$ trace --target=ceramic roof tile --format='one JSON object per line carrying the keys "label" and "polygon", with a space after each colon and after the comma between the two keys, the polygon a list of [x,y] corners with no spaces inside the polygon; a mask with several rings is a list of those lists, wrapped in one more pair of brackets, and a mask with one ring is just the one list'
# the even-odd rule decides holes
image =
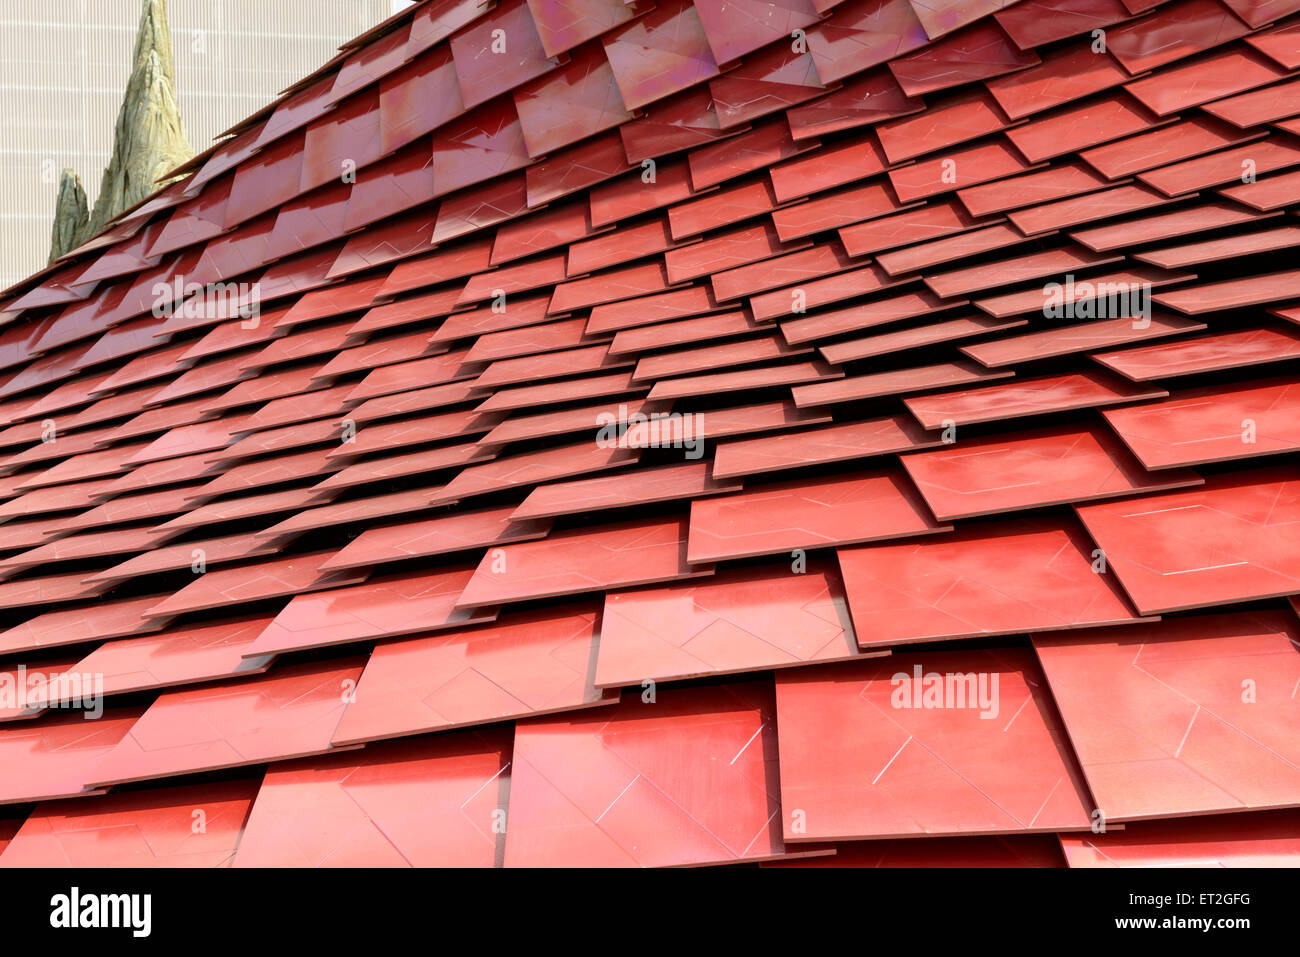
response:
{"label": "ceramic roof tile", "polygon": [[1284,169],[1300,163],[1300,146],[1270,140],[1258,143],[1253,143],[1138,174],[1138,178],[1169,196],[1177,195],[1242,179],[1243,170],[1263,173],[1278,169]]}
{"label": "ceramic roof tile", "polygon": [[1048,55],[1041,64],[1008,75],[986,80],[985,85],[1009,119],[1016,120],[1081,99],[1122,84],[1130,79],[1130,74],[1104,51],[1096,52],[1088,41],[1061,48]]}
{"label": "ceramic roof tile", "polygon": [[1259,214],[1222,200],[1212,200],[1181,207],[1172,211],[1131,219],[1122,224],[1105,224],[1071,232],[1070,237],[1095,251],[1104,252],[1122,248],[1131,243],[1143,243],[1174,238],[1252,221],[1261,218]]}
{"label": "ceramic roof tile", "polygon": [[260,763],[328,752],[331,748],[329,739],[362,670],[363,658],[316,664],[287,666],[232,686],[220,685],[167,693],[159,696],[106,756],[88,771],[88,777],[104,783],[122,783]]}
{"label": "ceramic roof tile", "polygon": [[1259,134],[1241,130],[1212,117],[1196,116],[1189,119],[1083,151],[1080,157],[1112,180],[1215,151],[1253,138]]}
{"label": "ceramic roof tile", "polygon": [[708,463],[689,462],[640,471],[635,486],[626,483],[626,476],[617,474],[542,485],[535,488],[511,514],[512,519],[528,524],[530,520],[634,506],[656,502],[698,498],[737,491],[742,487],[739,481],[724,481]]}
{"label": "ceramic roof tile", "polygon": [[722,131],[707,84],[701,84],[653,104],[653,110],[620,127],[618,133],[625,156],[631,162],[644,164],[645,160],[694,147],[699,147],[734,135],[736,130]]}
{"label": "ceramic roof tile", "polygon": [[1300,281],[1300,270],[1290,270],[1270,274],[1197,285],[1188,289],[1159,293],[1154,296],[1156,301],[1185,313],[1195,314],[1229,308],[1261,304],[1292,298]]}
{"label": "ceramic roof tile", "polygon": [[1063,835],[1059,841],[1071,868],[1093,867],[1294,867],[1300,852],[1295,835],[1298,813],[1294,810],[1256,812],[1248,815],[1203,816],[1149,821],[1109,830],[1105,834]]}
{"label": "ceramic roof tile", "polygon": [[866,178],[887,169],[888,164],[875,137],[868,133],[849,137],[836,144],[829,145],[811,154],[790,160],[772,168],[769,173],[776,197],[781,203]]}
{"label": "ceramic roof tile", "polygon": [[1026,158],[1034,163],[1077,152],[1081,149],[1147,131],[1163,121],[1135,99],[1123,92],[1115,92],[1067,106],[1007,131],[1005,135]]}
{"label": "ceramic roof tile", "polygon": [[860,645],[866,647],[1035,631],[1051,631],[1134,623],[1138,620],[1118,586],[1093,569],[1092,543],[1075,521],[1022,519],[993,525],[977,524],[950,536],[912,543],[838,549],[838,557]]}
{"label": "ceramic roof tile", "polygon": [[1161,388],[1137,386],[1107,373],[1085,372],[1031,379],[904,400],[906,406],[926,428],[942,428],[946,422],[958,426],[1052,412],[1098,407],[1163,397],[1168,394]]}
{"label": "ceramic roof tile", "polygon": [[613,71],[599,46],[591,46],[574,52],[571,62],[553,72],[515,90],[513,96],[530,156],[540,156],[630,120],[633,116],[623,105]]}
{"label": "ceramic roof tile", "polygon": [[525,81],[551,70],[555,64],[544,51],[528,6],[521,0],[507,0],[478,22],[452,36],[450,42],[463,102],[468,107],[473,108]]}
{"label": "ceramic roof tile", "polygon": [[0,724],[0,753],[7,771],[0,789],[0,804],[5,804],[97,795],[104,791],[86,786],[97,764],[123,740],[143,711],[137,707],[108,711],[97,720],[87,721],[81,712],[45,716],[35,721]]}
{"label": "ceramic roof tile", "polygon": [[[169,629],[162,632],[105,642],[69,668],[67,674],[84,676],[82,687],[90,687],[89,681],[102,682],[102,694],[111,695],[255,675],[267,671],[275,657],[268,655],[250,655],[249,646],[269,622],[266,618],[245,617],[214,623],[205,623]],[[62,695],[49,697],[50,704],[68,701],[67,686],[62,686]]]}
{"label": "ceramic roof tile", "polygon": [[[1035,636],[1034,644],[1090,788],[1108,821],[1295,805],[1300,776],[1294,761],[1294,717],[1290,694],[1300,675],[1295,617],[1274,612],[1240,613],[1179,619],[1070,637]],[[1241,691],[1247,679],[1256,690],[1249,697]],[[1105,674],[1105,689],[1097,687],[1096,675]]]}
{"label": "ceramic roof tile", "polygon": [[788,109],[785,114],[795,140],[813,138],[847,129],[852,129],[924,109],[923,99],[906,96],[888,68],[880,67],[845,80],[840,89],[826,94],[808,103]]}
{"label": "ceramic roof tile", "polygon": [[1049,276],[1113,262],[1122,257],[1093,253],[1088,250],[1067,246],[947,272],[925,277],[925,283],[937,294],[944,297],[963,295],[1017,282]]}
{"label": "ceramic roof tile", "polygon": [[758,331],[761,327],[743,310],[713,313],[693,318],[659,323],[622,330],[616,333],[610,347],[611,354],[618,355],[643,352],[653,349],[694,342],[706,342],[744,335]]}
{"label": "ceramic roof tile", "polygon": [[973,315],[876,334],[866,337],[819,346],[819,351],[829,362],[840,363],[873,358],[941,343],[950,343],[984,336],[1027,324],[1027,320],[1002,319]]}
{"label": "ceramic roof tile", "polygon": [[197,574],[195,580],[170,596],[150,606],[144,613],[146,618],[153,620],[195,611],[215,609],[263,599],[297,594],[314,589],[336,587],[358,581],[366,576],[362,573],[319,573],[319,566],[329,555],[324,552],[285,556],[239,566],[227,566]]}
{"label": "ceramic roof tile", "polygon": [[698,395],[712,395],[775,386],[782,386],[842,377],[843,373],[818,360],[813,360],[763,366],[753,366],[738,370],[719,372],[658,381],[649,391],[649,398],[666,400]]}
{"label": "ceramic roof tile", "polygon": [[956,197],[973,216],[984,216],[1026,206],[1031,206],[1102,189],[1110,185],[1108,180],[1094,172],[1084,163],[1070,162],[981,185],[960,189]]}
{"label": "ceramic roof tile", "polygon": [[767,50],[746,56],[741,63],[709,81],[708,87],[718,118],[720,129],[725,131],[740,128],[760,118],[815,98],[828,89],[817,74],[812,56],[806,51],[793,51],[785,44],[776,44]]}
{"label": "ceramic roof tile", "polygon": [[679,691],[648,707],[632,697],[612,709],[519,723],[516,730],[510,796],[511,839],[507,841],[505,866],[654,866],[721,863],[782,857],[788,850],[775,823],[782,816],[776,778],[776,727],[770,682],[736,682],[720,688],[695,688]]}
{"label": "ceramic roof tile", "polygon": [[1300,68],[1300,47],[1296,41],[1297,25],[1293,22],[1263,32],[1254,34],[1245,38],[1245,42],[1264,53],[1289,70]]}
{"label": "ceramic roof tile", "polygon": [[648,183],[641,171],[593,187],[588,196],[592,224],[596,227],[605,226],[650,210],[672,205],[689,198],[693,195],[687,163],[683,160],[671,161],[665,160],[656,164],[655,175]]}
{"label": "ceramic roof tile", "polygon": [[[815,314],[806,318],[784,320],[780,324],[783,337],[792,344],[818,340],[843,333],[870,328],[967,304],[966,299],[944,300],[923,289]],[[792,313],[787,302],[786,314]]]}
{"label": "ceramic roof tile", "polygon": [[[799,830],[788,814],[783,823],[787,836],[803,841],[915,836],[1087,830],[1092,804],[1041,674],[1027,650],[1009,648],[989,651],[957,651],[896,655],[883,661],[784,671],[776,678],[782,803],[804,811]],[[936,675],[942,693],[945,675],[960,676],[947,707],[925,706],[925,690]],[[1017,767],[1017,775],[1006,775],[1006,766]]]}
{"label": "ceramic roof tile", "polygon": [[[877,263],[892,277],[979,255],[991,251],[1024,244],[1027,237],[1012,226],[1005,224],[996,224],[922,242],[896,251],[887,251],[876,256]],[[955,294],[950,291],[940,294],[944,299]]]}
{"label": "ceramic roof tile", "polygon": [[802,478],[762,485],[752,484],[744,492],[692,502],[688,561],[703,562],[776,554],[789,551],[944,532],[950,528],[935,522],[908,479],[895,469],[878,469],[824,478]]}
{"label": "ceramic roof tile", "polygon": [[902,464],[936,518],[947,521],[1076,502],[1084,502],[1201,484],[1201,478],[1185,468],[1148,473],[1111,431],[1098,424],[1055,426],[988,437],[961,438],[949,447],[902,456]]}
{"label": "ceramic roof tile", "polygon": [[333,738],[337,745],[459,727],[618,703],[618,694],[592,686],[591,663],[600,642],[594,610],[579,605],[509,615],[492,626],[386,643],[374,651]]}
{"label": "ceramic roof tile", "polygon": [[1281,207],[1294,205],[1300,198],[1300,170],[1294,170],[1272,175],[1264,179],[1235,185],[1218,191],[1223,195],[1260,211],[1271,211]]}
{"label": "ceramic roof tile", "polygon": [[887,121],[876,128],[882,146],[891,165],[960,144],[1005,129],[1010,121],[989,94],[979,90],[972,90],[954,96],[941,106],[931,108],[919,115]]}
{"label": "ceramic roof tile", "polygon": [[[0,858],[0,867],[50,867],[88,868],[111,867],[228,867],[243,836],[245,821],[259,789],[259,780],[251,778],[222,782],[212,782],[115,794],[94,800],[42,804],[29,816]],[[200,813],[203,827],[195,829],[196,812]]]}
{"label": "ceramic roof tile", "polygon": [[808,46],[814,58],[818,73],[824,81],[839,80],[926,45],[926,32],[913,6],[905,0],[848,0],[839,6],[828,20],[807,30]]}
{"label": "ceramic roof tile", "polygon": [[984,364],[993,367],[1086,351],[1096,348],[1187,334],[1205,329],[1205,325],[1171,314],[1156,314],[1141,318],[1104,319],[1060,328],[1042,330],[961,347],[960,351]]}
{"label": "ceramic roof tile", "polygon": [[1093,355],[1094,360],[1136,382],[1221,369],[1239,368],[1300,357],[1300,333],[1283,328],[1260,327],[1237,330],[1190,339]]}
{"label": "ceramic roof tile", "polygon": [[[1239,104],[1253,95],[1256,103],[1260,102],[1262,90],[1242,97],[1231,97],[1235,93],[1272,83],[1288,74],[1266,57],[1248,48],[1229,48],[1210,56],[1131,82],[1125,89],[1161,116],[1202,104],[1209,104],[1207,112],[1240,126],[1255,125],[1250,121],[1261,122],[1248,112],[1240,112]],[[1289,115],[1283,90],[1274,90],[1267,96],[1276,106],[1264,109],[1265,118],[1277,118]],[[1219,109],[1209,101],[1230,97]]]}
{"label": "ceramic roof tile", "polygon": [[361,751],[271,766],[261,783],[234,861],[236,867],[497,867],[504,852],[504,836],[494,824],[505,811],[510,778],[510,736],[508,728],[469,732],[373,746]]}
{"label": "ceramic roof tile", "polygon": [[1215,477],[1199,488],[1112,503],[1079,506],[1078,513],[1139,612],[1155,614],[1296,593],[1300,587],[1300,552],[1287,529],[1300,515],[1295,477],[1287,470],[1249,470]]}
{"label": "ceramic roof tile", "polygon": [[748,132],[734,138],[699,147],[691,151],[688,158],[693,189],[699,191],[756,170],[768,168],[803,151],[821,145],[818,139],[796,142],[792,137],[787,124],[777,118],[767,120],[755,126]]}
{"label": "ceramic roof tile", "polygon": [[900,203],[891,187],[884,182],[876,181],[845,188],[773,211],[772,216],[778,235],[783,241],[791,241],[833,228],[887,216],[907,207]]}
{"label": "ceramic roof tile", "polygon": [[300,592],[270,621],[266,622],[243,653],[246,658],[358,642],[428,631],[433,632],[492,621],[495,617],[495,610],[458,610],[454,604],[470,577],[469,567],[442,568],[431,574],[403,573],[373,577],[366,582],[312,594]]}
{"label": "ceramic roof tile", "polygon": [[647,14],[602,36],[602,42],[625,105],[630,109],[637,109],[717,74],[718,68],[699,15],[692,3],[676,0],[658,4]]}
{"label": "ceramic roof tile", "polygon": [[1300,386],[1288,377],[1277,379],[1256,379],[1241,385],[1218,385],[1178,392],[1169,399],[1142,406],[1141,415],[1133,409],[1103,409],[1105,419],[1148,470],[1195,465],[1295,451],[1300,445],[1300,433],[1296,433]]}
{"label": "ceramic roof tile", "polygon": [[595,676],[597,687],[639,686],[645,681],[664,681],[859,658],[866,654],[858,647],[839,575],[832,564],[818,563],[794,573],[784,566],[733,569],[705,580],[608,593],[606,597]]}
{"label": "ceramic roof tile", "polygon": [[1147,20],[1124,25],[1107,32],[1107,48],[1133,74],[1160,67],[1177,60],[1238,38],[1249,32],[1249,28],[1224,5],[1216,0],[1179,0],[1166,6]]}
{"label": "ceramic roof tile", "polygon": [[[1170,629],[1275,616],[1297,599],[1290,401],[1300,297],[1288,259],[1297,202],[1296,0],[682,0],[658,2],[424,0],[359,38],[75,252],[13,288],[0,311],[0,629],[0,691],[24,669],[47,672],[49,696],[0,703],[0,801],[79,797],[0,821],[0,863],[326,865],[710,864],[806,856],[847,866],[1061,866],[1109,863],[1285,861],[1278,808],[1295,804],[1277,688],[1292,682],[1278,665],[1246,709],[1228,634],[1205,637],[1209,654],[1158,676],[1181,704],[1127,692],[1134,654],[1194,639],[1155,639],[1157,615],[1213,606],[1214,616],[1178,615]],[[876,720],[898,677],[924,685],[927,664],[1000,682],[984,708],[891,708]],[[1130,657],[1039,673],[1028,644],[1100,648],[1120,621]],[[63,709],[98,674],[121,733],[100,740]],[[222,809],[232,808],[201,841],[180,819],[184,804]],[[217,282],[195,307],[159,304],[156,289]],[[946,646],[875,667],[894,643],[939,640]],[[1176,818],[1093,834],[1097,816]],[[180,790],[157,779],[247,765]],[[1174,755],[1167,767],[1138,766],[1146,740]],[[111,799],[90,796],[96,780],[141,782]],[[1222,821],[1242,807],[1240,834],[1259,837],[1256,858]],[[335,181],[340,154],[363,166],[356,182]]]}
{"label": "ceramic roof tile", "polygon": [[990,19],[957,32],[916,52],[891,61],[888,66],[908,96],[917,96],[974,81],[994,77],[1037,65],[1040,61],[1035,53],[1018,49],[996,22]]}
{"label": "ceramic roof tile", "polygon": [[644,12],[645,7],[640,7],[635,3],[613,4],[602,3],[597,0],[565,0],[561,3],[545,2],[541,0],[526,0],[545,54],[549,57],[555,57],[632,19]]}
{"label": "ceramic roof tile", "polygon": [[820,19],[819,13],[810,0],[701,0],[695,6],[713,56],[717,63],[727,63],[755,51],[773,41],[786,38],[796,29],[807,27]]}

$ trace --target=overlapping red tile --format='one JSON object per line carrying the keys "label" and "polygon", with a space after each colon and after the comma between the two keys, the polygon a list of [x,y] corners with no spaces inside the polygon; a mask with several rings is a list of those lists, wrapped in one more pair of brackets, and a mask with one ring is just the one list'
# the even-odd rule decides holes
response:
{"label": "overlapping red tile", "polygon": [[92,868],[133,867],[229,867],[241,840],[249,812],[259,792],[260,779],[254,778],[167,787],[145,791],[114,794],[88,801],[43,803],[29,816],[0,857],[0,867],[23,868],[45,867]]}
{"label": "overlapping red tile", "polygon": [[1295,867],[1300,861],[1300,846],[1297,842],[1296,829],[1299,822],[1296,810],[1285,810],[1242,815],[1208,816],[1146,821],[1102,834],[1061,836],[1060,842],[1069,866],[1077,868],[1092,867]]}
{"label": "overlapping red tile", "polygon": [[1078,506],[1078,513],[1137,609],[1146,615],[1300,593],[1300,546],[1289,530],[1300,518],[1299,484],[1291,469],[1242,471],[1216,477],[1197,489],[1170,492],[1117,502]]}
{"label": "overlapping red tile", "polygon": [[125,732],[113,749],[85,773],[94,784],[123,783],[268,762],[330,751],[330,738],[348,699],[353,695],[365,659],[343,659],[321,664],[287,666],[243,682],[161,694]]}
{"label": "overlapping red tile", "polygon": [[1190,617],[1073,637],[1035,636],[1034,644],[1090,788],[1108,821],[1300,805],[1300,773],[1295,760],[1295,714],[1292,695],[1300,673],[1295,617],[1288,612],[1240,612]]}
{"label": "overlapping red tile", "polygon": [[504,847],[506,799],[510,783],[510,737],[508,729],[488,729],[367,747],[364,751],[270,766],[260,786],[233,863],[240,867],[499,867]]}
{"label": "overlapping red tile", "polygon": [[954,535],[913,543],[838,549],[838,557],[860,644],[867,647],[979,636],[1083,628],[1138,621],[1117,585],[1095,569],[1090,541],[1076,523],[1041,519],[1023,519],[970,526]]}
{"label": "overlapping red tile", "polygon": [[144,711],[136,707],[107,711],[97,719],[89,719],[79,710],[49,714],[36,720],[0,724],[0,754],[7,772],[0,788],[0,804],[29,802],[88,796],[104,792],[88,784],[98,764],[119,745]]}
{"label": "overlapping red tile", "polygon": [[647,705],[632,694],[616,707],[573,716],[541,719],[517,724],[512,764],[506,866],[654,866],[715,864],[780,857],[788,851],[780,831],[782,812],[777,770],[775,710],[769,681],[679,690]]}
{"label": "overlapping red tile", "polygon": [[1212,386],[1178,393],[1168,399],[1142,407],[1140,415],[1130,408],[1102,410],[1108,423],[1147,469],[1159,469],[1276,454],[1300,449],[1300,410],[1297,406],[1300,385],[1285,377],[1237,385]]}
{"label": "overlapping red tile", "polygon": [[[843,864],[1061,864],[1036,850],[1063,836],[1073,863],[1124,862],[1196,862],[1286,859],[1266,809],[1235,816],[1266,852],[1252,859],[1218,811],[1292,804],[1265,707],[1245,711],[1238,665],[1198,665],[1197,675],[1238,684],[1184,693],[1234,729],[1172,711],[1161,694],[1123,702],[1132,654],[1067,677],[1070,720],[1079,722],[1087,775],[1106,782],[1095,813],[1021,633],[1072,643],[1165,627],[1133,619],[1168,613],[1171,627],[1275,613],[1300,593],[1289,412],[1300,290],[1289,258],[1300,191],[1293,0],[675,0],[655,3],[422,0],[356,40],[99,235],[7,293],[0,313],[0,687],[35,668],[52,694],[0,703],[0,776],[18,802],[82,795],[32,812],[16,843],[24,863],[229,863],[243,816],[227,814],[204,841],[184,832],[180,801],[224,802],[221,780],[261,790],[237,862],[256,865],[717,863],[790,854],[782,840],[846,839]],[[883,709],[901,664],[872,669],[861,648],[938,638],[957,669],[995,671],[1013,694],[994,721],[957,709]],[[1095,744],[1128,748],[1146,734],[1225,795],[1167,800],[1136,773],[1100,770]],[[110,723],[127,693],[159,697],[104,771],[90,768],[114,744],[77,724],[74,679],[101,675]],[[1161,838],[1091,831],[1110,806],[1178,819]],[[808,695],[777,727],[767,679],[729,677],[773,669]],[[370,750],[282,765],[334,747],[341,713]],[[586,616],[572,639],[533,626],[571,606]],[[115,801],[84,797],[95,780],[147,782]],[[177,788],[153,779],[239,765],[249,769]],[[204,294],[158,309],[158,291],[186,285]],[[623,705],[566,714],[610,699],[598,685],[628,686]],[[851,622],[828,548],[845,563]],[[334,180],[343,158],[360,166],[355,183]],[[1118,283],[1142,297],[1112,312]],[[504,721],[478,734],[435,729]],[[526,759],[508,769],[515,736]]]}
{"label": "overlapping red tile", "polygon": [[948,531],[949,527],[935,521],[904,474],[894,469],[877,469],[822,478],[795,479],[762,485],[754,484],[740,493],[692,502],[687,560],[696,563],[749,557]]}
{"label": "overlapping red tile", "polygon": [[456,604],[462,608],[589,592],[711,574],[714,567],[704,561],[687,561],[687,523],[685,519],[643,519],[555,533],[543,540],[504,546],[487,552]]}
{"label": "overlapping red tile", "polygon": [[909,654],[873,661],[777,672],[776,689],[784,836],[791,841],[847,840],[928,835],[988,834],[1087,830],[1093,806],[1040,671],[1027,650],[1010,649]]}
{"label": "overlapping red tile", "polygon": [[597,687],[641,686],[644,681],[663,681],[857,658],[865,654],[858,646],[839,574],[829,562],[803,567],[780,565],[740,568],[700,581],[613,592],[606,595],[595,674]]}
{"label": "overlapping red tile", "polygon": [[944,521],[1136,494],[1140,493],[1201,484],[1201,478],[1189,470],[1169,469],[1156,474],[1147,473],[1108,428],[1091,423],[1077,426],[1055,426],[973,439],[959,438],[951,447],[902,456],[902,464],[937,518]]}
{"label": "overlapping red tile", "polygon": [[594,663],[600,642],[596,614],[590,606],[574,606],[507,615],[491,626],[383,643],[372,652],[352,700],[333,735],[334,744],[341,745],[617,703],[619,694],[602,690],[593,684]]}

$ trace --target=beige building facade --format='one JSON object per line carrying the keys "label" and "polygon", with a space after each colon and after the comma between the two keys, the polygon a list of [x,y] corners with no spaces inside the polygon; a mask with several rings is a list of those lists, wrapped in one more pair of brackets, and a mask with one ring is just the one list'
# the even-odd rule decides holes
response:
{"label": "beige building facade", "polygon": [[[0,289],[42,268],[47,260],[60,171],[69,166],[80,175],[92,207],[98,194],[103,170],[111,155],[114,126],[128,78],[142,0],[2,0],[0,8],[0,120]],[[398,0],[169,0],[168,7],[175,56],[179,102],[186,131],[195,150],[203,151],[214,137],[265,105],[284,89],[331,58],[342,44],[408,4]]]}

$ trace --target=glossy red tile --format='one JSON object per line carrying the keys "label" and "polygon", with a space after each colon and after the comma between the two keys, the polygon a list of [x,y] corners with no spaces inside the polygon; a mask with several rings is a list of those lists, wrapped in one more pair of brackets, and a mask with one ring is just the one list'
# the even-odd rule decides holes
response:
{"label": "glossy red tile", "polygon": [[619,694],[593,687],[591,671],[599,640],[595,611],[581,606],[553,608],[509,615],[493,626],[382,644],[372,653],[355,694],[333,738],[338,745],[615,704]]}
{"label": "glossy red tile", "polygon": [[885,468],[827,477],[808,477],[767,484],[753,484],[740,493],[692,502],[687,560],[694,563],[734,559],[943,532],[951,529],[935,521],[911,484],[900,471]]}
{"label": "glossy red tile", "polygon": [[778,857],[788,852],[775,822],[781,817],[777,770],[775,711],[769,681],[680,690],[646,706],[634,695],[612,709],[519,723],[515,735],[509,811],[511,824],[505,866],[654,866],[716,864]]}
{"label": "glossy red tile", "polygon": [[1274,612],[1239,613],[1178,619],[1070,637],[1034,636],[1034,644],[1090,788],[1108,821],[1296,805],[1300,778],[1293,759],[1295,718],[1290,695],[1300,673],[1294,616]]}
{"label": "glossy red tile", "polygon": [[1007,649],[900,654],[887,659],[780,672],[776,678],[783,829],[789,841],[804,841],[1087,830],[1093,805],[1037,665],[1027,649]]}
{"label": "glossy red tile", "polygon": [[1091,542],[1076,521],[1044,518],[973,524],[952,535],[919,542],[838,549],[838,558],[860,646],[870,647],[929,641],[1130,624],[1139,621],[1117,584],[1095,570]]}
{"label": "glossy red tile", "polygon": [[1297,519],[1296,481],[1288,469],[1237,472],[1212,478],[1203,487],[1112,503],[1078,506],[1080,517],[1138,610],[1148,615],[1297,593],[1300,576],[1295,538],[1286,531]]}
{"label": "glossy red tile", "polygon": [[939,429],[1047,413],[1107,406],[1165,397],[1168,393],[1158,387],[1137,385],[1101,372],[1086,371],[1031,379],[921,397],[904,399],[904,403],[926,429]]}
{"label": "glossy red tile", "polygon": [[949,447],[901,457],[902,464],[935,516],[944,521],[1064,504],[1097,500],[1202,484],[1202,478],[1187,469],[1173,469],[1154,474],[1148,473],[1111,431],[1097,423],[1078,426],[1056,426],[989,437],[961,439]]}
{"label": "glossy red tile", "polygon": [[270,766],[260,785],[233,866],[265,868],[302,867],[492,867],[500,864],[505,838],[497,823],[504,817],[510,778],[510,738],[507,728],[471,732],[377,745],[361,751]]}
{"label": "glossy red tile", "polygon": [[657,502],[688,500],[737,491],[742,487],[740,481],[722,481],[722,476],[712,477],[710,464],[689,462],[644,469],[637,473],[636,484],[630,484],[626,474],[615,474],[543,485],[536,487],[510,515],[516,521],[531,520],[636,506]]}
{"label": "glossy red tile", "polygon": [[116,794],[89,801],[41,804],[27,819],[0,858],[0,867],[34,868],[39,867],[114,868],[166,867],[229,867],[243,834],[245,822],[259,789],[259,778],[252,777],[238,780],[187,785]]}
{"label": "glossy red tile", "polygon": [[641,686],[644,681],[661,681],[753,671],[861,657],[838,573],[831,564],[818,563],[794,571],[782,565],[732,569],[707,580],[608,593],[605,600],[595,678],[598,687]]}
{"label": "glossy red tile", "polygon": [[1201,372],[1245,367],[1300,357],[1300,333],[1284,328],[1251,328],[1143,347],[1092,355],[1094,360],[1134,381],[1145,381]]}
{"label": "glossy red tile", "polygon": [[718,68],[699,14],[691,3],[680,0],[659,3],[647,14],[604,35],[601,41],[627,109],[640,108],[716,75]]}
{"label": "glossy red tile", "polygon": [[88,721],[81,711],[46,715],[36,720],[0,725],[0,754],[7,772],[0,787],[0,804],[24,803],[102,794],[104,790],[90,787],[87,783],[98,763],[122,741],[144,710],[135,707],[107,711],[98,719]]}
{"label": "glossy red tile", "polygon": [[329,739],[350,696],[354,693],[364,659],[344,659],[328,663],[287,666],[236,685],[220,685],[163,694],[134,723],[115,747],[88,772],[89,777],[105,784],[160,778],[324,753],[331,749]]}
{"label": "glossy red tile", "polygon": [[1113,829],[1102,835],[1063,835],[1059,841],[1069,866],[1074,868],[1097,867],[1294,867],[1300,852],[1296,839],[1297,811],[1285,810],[1241,815],[1202,816],[1144,822],[1125,826],[1123,830]]}
{"label": "glossy red tile", "polygon": [[683,518],[639,519],[617,524],[578,528],[552,534],[544,540],[504,546],[486,554],[457,603],[460,608],[585,593],[712,574],[713,565],[689,562],[686,555],[687,521]]}

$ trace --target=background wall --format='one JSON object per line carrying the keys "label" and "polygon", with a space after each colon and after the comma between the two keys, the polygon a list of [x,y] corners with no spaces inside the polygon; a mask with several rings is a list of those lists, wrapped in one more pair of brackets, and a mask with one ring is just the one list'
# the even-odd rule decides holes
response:
{"label": "background wall", "polygon": [[[114,126],[126,84],[142,0],[3,0],[0,4],[0,232],[0,289],[43,267],[47,259],[60,169],[71,166],[81,176],[91,207],[98,196],[102,172],[111,155]],[[334,56],[338,46],[410,3],[400,0],[169,0],[168,11],[174,46],[180,107],[189,139],[196,152],[204,150],[216,136],[266,104],[282,90]]]}

